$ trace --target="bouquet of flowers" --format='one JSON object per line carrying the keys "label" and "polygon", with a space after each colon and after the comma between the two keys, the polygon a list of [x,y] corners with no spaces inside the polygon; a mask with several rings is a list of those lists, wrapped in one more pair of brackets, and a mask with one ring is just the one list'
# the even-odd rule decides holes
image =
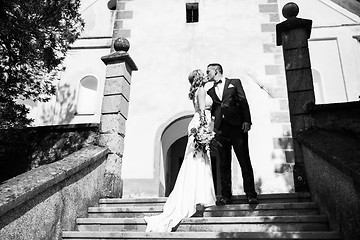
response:
{"label": "bouquet of flowers", "polygon": [[210,143],[213,139],[215,137],[215,133],[209,129],[209,127],[205,125],[201,124],[200,125],[198,128],[192,128],[190,131],[190,135],[193,135],[194,137],[195,149],[194,153],[194,157],[195,157],[197,152],[201,152],[206,153],[209,149],[210,151]]}

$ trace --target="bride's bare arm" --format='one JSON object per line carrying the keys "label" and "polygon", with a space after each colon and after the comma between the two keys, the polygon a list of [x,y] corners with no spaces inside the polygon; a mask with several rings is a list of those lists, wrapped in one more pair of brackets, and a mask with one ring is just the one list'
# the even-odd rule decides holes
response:
{"label": "bride's bare arm", "polygon": [[196,96],[199,104],[199,108],[201,111],[205,110],[205,100],[206,92],[204,88],[205,87],[200,87],[197,92]]}
{"label": "bride's bare arm", "polygon": [[205,87],[200,87],[197,92],[196,97],[198,101],[199,105],[200,115],[200,120],[202,125],[204,125],[206,124],[205,107],[205,100],[206,92],[204,88]]}

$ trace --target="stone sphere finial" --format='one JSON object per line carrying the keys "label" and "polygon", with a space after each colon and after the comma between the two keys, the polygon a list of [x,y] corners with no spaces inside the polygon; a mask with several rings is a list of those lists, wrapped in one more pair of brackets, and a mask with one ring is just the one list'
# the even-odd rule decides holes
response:
{"label": "stone sphere finial", "polygon": [[117,38],[114,42],[114,47],[115,51],[123,51],[127,52],[128,51],[130,47],[130,43],[129,42],[126,38],[122,37]]}
{"label": "stone sphere finial", "polygon": [[288,2],[290,3],[285,4],[282,10],[282,12],[283,16],[287,19],[296,17],[297,16],[299,12],[299,8],[297,4],[293,2]]}

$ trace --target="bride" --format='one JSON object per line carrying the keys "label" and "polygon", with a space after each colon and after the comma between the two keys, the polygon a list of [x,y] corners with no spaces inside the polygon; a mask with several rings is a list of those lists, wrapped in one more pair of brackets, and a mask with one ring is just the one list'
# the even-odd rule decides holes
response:
{"label": "bride", "polygon": [[146,232],[170,232],[179,224],[182,219],[191,217],[196,211],[198,207],[202,208],[214,205],[216,200],[212,176],[210,154],[208,147],[204,150],[199,149],[194,141],[194,130],[202,126],[208,130],[211,120],[211,115],[210,110],[212,103],[211,97],[207,95],[204,86],[207,81],[202,70],[195,70],[190,73],[188,78],[191,85],[189,95],[189,97],[193,102],[195,112],[193,117],[188,126],[188,141],[185,152],[184,159],[178,174],[175,185],[166,202],[163,208],[163,212],[157,216],[143,217],[147,224]]}

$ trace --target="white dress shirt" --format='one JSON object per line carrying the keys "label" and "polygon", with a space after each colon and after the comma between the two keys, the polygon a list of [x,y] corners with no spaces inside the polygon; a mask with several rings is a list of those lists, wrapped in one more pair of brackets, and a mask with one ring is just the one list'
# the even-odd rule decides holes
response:
{"label": "white dress shirt", "polygon": [[217,84],[215,88],[217,96],[218,96],[221,101],[222,99],[222,97],[224,89],[225,81],[225,77],[223,77],[221,78],[222,82]]}

